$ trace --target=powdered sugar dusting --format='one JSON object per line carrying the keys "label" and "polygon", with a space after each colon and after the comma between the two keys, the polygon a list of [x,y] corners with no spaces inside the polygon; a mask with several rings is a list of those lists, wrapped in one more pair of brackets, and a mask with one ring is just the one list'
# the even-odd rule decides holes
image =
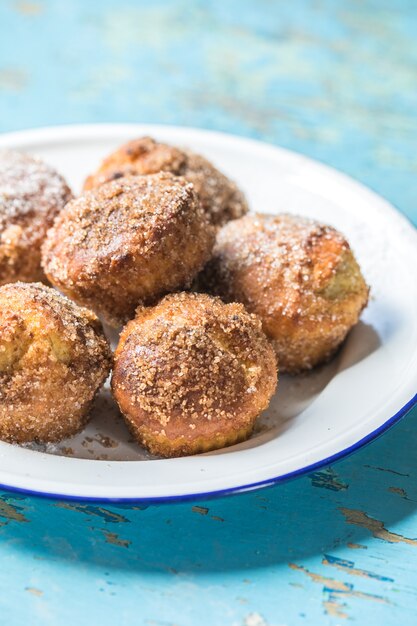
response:
{"label": "powdered sugar dusting", "polygon": [[0,154],[0,228],[4,228],[5,224],[20,216],[32,213],[41,213],[48,216],[64,206],[71,196],[69,189],[61,175],[41,160],[17,151],[3,150]]}
{"label": "powdered sugar dusting", "polygon": [[64,180],[55,170],[40,160],[19,152],[18,151],[0,151],[0,285],[18,281],[33,282],[45,280],[40,261],[40,249],[42,242],[56,215],[72,197],[71,192]]}
{"label": "powdered sugar dusting", "polygon": [[229,301],[243,302],[250,312],[257,313],[261,317],[266,334],[273,340],[277,353],[281,370],[295,372],[312,367],[330,357],[355,323],[367,301],[368,290],[346,239],[334,228],[304,217],[285,214],[275,216],[258,214],[250,215],[228,223],[218,234],[213,256],[203,273],[201,286]]}

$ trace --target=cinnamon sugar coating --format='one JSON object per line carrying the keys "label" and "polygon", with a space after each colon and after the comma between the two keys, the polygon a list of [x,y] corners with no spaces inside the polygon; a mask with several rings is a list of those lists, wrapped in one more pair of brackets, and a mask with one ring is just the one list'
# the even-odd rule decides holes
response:
{"label": "cinnamon sugar coating", "polygon": [[361,311],[367,305],[369,291],[358,265],[345,238],[333,228],[303,217],[283,214],[275,216],[257,214],[246,216],[225,226],[218,234],[212,258],[197,281],[200,287],[227,300],[242,302],[250,312],[258,314],[268,337],[273,341],[281,371],[295,373],[309,369],[331,357],[359,318]]}
{"label": "cinnamon sugar coating", "polygon": [[250,437],[256,418],[268,405],[277,385],[277,370],[274,352],[262,330],[260,320],[247,312],[241,304],[223,304],[220,299],[203,294],[179,293],[166,296],[157,306],[139,308],[135,319],[129,322],[122,332],[116,352],[112,383],[113,392],[127,423],[138,442],[155,454],[167,457],[190,455],[231,445]]}
{"label": "cinnamon sugar coating", "polygon": [[109,181],[128,175],[136,175],[151,174],[163,171],[168,171],[175,175],[180,176],[193,183],[196,192],[209,219],[214,225],[219,226],[229,221],[241,217],[249,210],[244,196],[235,183],[225,176],[203,157],[190,151],[157,142],[149,137],[143,137],[128,142],[106,158],[102,163],[97,172],[86,179],[84,189],[89,190]]}
{"label": "cinnamon sugar coating", "polygon": [[40,160],[18,151],[2,150],[0,154],[0,285],[18,281],[44,281],[45,277],[41,267],[41,245],[48,229],[59,212],[72,197],[71,191],[62,177],[52,168]]}
{"label": "cinnamon sugar coating", "polygon": [[209,224],[191,184],[184,179],[165,172],[148,176],[126,177],[104,184],[72,201],[58,217],[49,233],[43,249],[43,267],[50,281],[73,300],[91,307],[112,325],[123,323],[132,317],[138,304],[153,302],[166,293],[187,286],[209,258],[214,241],[214,228]]}
{"label": "cinnamon sugar coating", "polygon": [[54,290],[39,283],[30,284],[18,282],[0,287],[0,438],[12,442],[47,442],[58,441],[74,434],[84,426],[95,394],[108,376],[111,365],[111,353],[98,319],[91,311],[77,306]]}

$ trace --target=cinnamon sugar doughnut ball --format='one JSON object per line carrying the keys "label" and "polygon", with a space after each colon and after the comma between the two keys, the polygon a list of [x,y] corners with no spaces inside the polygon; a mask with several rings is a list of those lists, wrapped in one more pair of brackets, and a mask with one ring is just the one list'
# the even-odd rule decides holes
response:
{"label": "cinnamon sugar doughnut ball", "polygon": [[113,326],[122,323],[133,317],[137,304],[153,302],[166,293],[187,286],[209,258],[214,241],[214,228],[209,224],[191,184],[184,179],[168,173],[160,173],[154,175],[122,178],[103,185],[70,202],[59,216],[49,233],[43,249],[43,261],[45,272],[51,282],[72,299],[91,308],[101,315]]}
{"label": "cinnamon sugar doughnut ball", "polygon": [[346,239],[335,229],[303,217],[282,214],[277,216],[250,215],[228,224],[219,232],[213,254],[200,279],[207,290],[222,297],[226,301],[238,301],[243,303],[249,311],[258,314],[268,337],[273,340],[281,372],[295,373],[309,369],[330,358],[359,318],[361,312],[367,303],[369,290]]}
{"label": "cinnamon sugar doughnut ball", "polygon": [[113,392],[127,423],[138,442],[155,454],[167,457],[181,456],[204,452],[235,444],[250,436],[257,416],[267,407],[276,387],[277,379],[276,361],[273,349],[263,332],[258,318],[247,313],[241,304],[224,304],[218,299],[204,294],[178,293],[166,297],[154,307],[138,309],[136,318],[128,323],[122,332],[115,356],[115,365],[112,380]]}
{"label": "cinnamon sugar doughnut ball", "polygon": [[242,216],[249,210],[244,195],[235,184],[218,170],[205,158],[188,150],[183,149],[157,142],[149,137],[143,137],[128,142],[106,158],[101,165],[96,173],[86,179],[84,188],[88,190],[96,187],[106,182],[128,175],[136,175],[151,174],[163,171],[167,171],[185,178],[194,185],[195,190],[210,221],[217,226]]}
{"label": "cinnamon sugar doughnut ball", "polygon": [[12,442],[49,442],[61,440],[78,432],[85,424],[95,394],[109,374],[111,362],[111,353],[97,317],[91,312],[74,304],[54,290],[39,283],[31,284],[18,282],[0,287],[0,438]]}
{"label": "cinnamon sugar doughnut ball", "polygon": [[55,170],[38,159],[17,151],[4,150],[0,152],[0,285],[17,281],[31,282],[45,279],[41,266],[41,244],[56,215],[72,197],[71,192],[64,180]]}

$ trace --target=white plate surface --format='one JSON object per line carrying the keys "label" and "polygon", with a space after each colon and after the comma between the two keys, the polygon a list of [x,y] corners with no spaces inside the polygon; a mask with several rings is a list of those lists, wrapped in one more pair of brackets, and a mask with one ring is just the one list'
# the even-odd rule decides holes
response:
{"label": "white plate surface", "polygon": [[0,147],[11,147],[38,155],[62,172],[76,193],[80,190],[84,177],[96,168],[102,157],[128,139],[146,134],[167,142],[187,146],[209,158],[244,189],[252,210],[273,213],[283,211],[301,214],[329,223],[347,235],[371,289],[371,301],[359,324],[350,334],[343,348],[331,363],[309,374],[292,378],[281,376],[278,391],[269,408],[260,418],[255,434],[248,442],[210,454],[167,460],[154,459],[132,442],[107,389],[97,399],[92,421],[83,433],[58,445],[20,447],[0,442],[0,484],[9,488],[65,498],[109,500],[169,500],[227,493],[271,484],[313,469],[343,456],[380,434],[412,406],[417,390],[417,235],[415,230],[391,205],[369,190],[340,173],[297,154],[257,142],[217,133],[185,128],[142,125],[88,125],[32,130],[0,136]]}

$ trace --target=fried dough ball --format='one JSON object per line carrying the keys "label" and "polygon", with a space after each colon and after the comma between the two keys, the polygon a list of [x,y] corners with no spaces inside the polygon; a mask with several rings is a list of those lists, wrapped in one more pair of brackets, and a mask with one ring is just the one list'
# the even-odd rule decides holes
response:
{"label": "fried dough ball", "polygon": [[108,323],[115,326],[133,317],[137,304],[152,303],[166,293],[187,286],[209,258],[214,241],[214,228],[209,224],[191,184],[184,179],[168,173],[160,173],[154,175],[122,178],[103,185],[70,202],[57,219],[49,233],[43,249],[43,265],[49,280],[73,300],[90,307],[105,318]]}
{"label": "fried dough ball", "polygon": [[246,312],[241,304],[223,304],[220,299],[203,294],[179,293],[166,296],[157,306],[138,309],[136,318],[128,323],[122,332],[115,356],[115,365],[112,380],[113,393],[136,440],[154,454],[170,457],[200,453],[232,445],[249,437],[257,417],[268,405],[277,385],[276,361],[273,349],[262,331],[260,319]]}
{"label": "fried dough ball", "polygon": [[98,319],[91,311],[79,307],[54,290],[39,283],[30,284],[18,282],[0,287],[0,438],[12,442],[49,442],[61,440],[78,432],[85,424],[95,394],[109,374],[111,362],[111,353]]}
{"label": "fried dough ball", "polygon": [[311,368],[329,359],[344,339],[367,303],[369,290],[346,239],[335,229],[303,217],[283,214],[278,216],[260,215],[249,215],[228,224],[219,232],[212,257],[199,280],[206,290],[220,296],[226,301],[241,301],[250,312],[258,314],[268,337],[273,341],[281,372],[297,373]]}
{"label": "fried dough ball", "polygon": [[18,281],[44,281],[45,277],[41,267],[41,244],[56,215],[72,197],[71,191],[61,176],[52,168],[40,160],[17,151],[4,150],[0,152],[0,285]]}
{"label": "fried dough ball", "polygon": [[244,195],[237,186],[203,157],[188,150],[183,149],[157,142],[149,137],[143,137],[128,142],[106,158],[102,163],[97,172],[86,179],[84,189],[89,190],[109,181],[128,175],[141,175],[167,171],[175,175],[182,176],[192,183],[210,220],[214,225],[219,226],[229,221],[240,217],[249,211]]}

